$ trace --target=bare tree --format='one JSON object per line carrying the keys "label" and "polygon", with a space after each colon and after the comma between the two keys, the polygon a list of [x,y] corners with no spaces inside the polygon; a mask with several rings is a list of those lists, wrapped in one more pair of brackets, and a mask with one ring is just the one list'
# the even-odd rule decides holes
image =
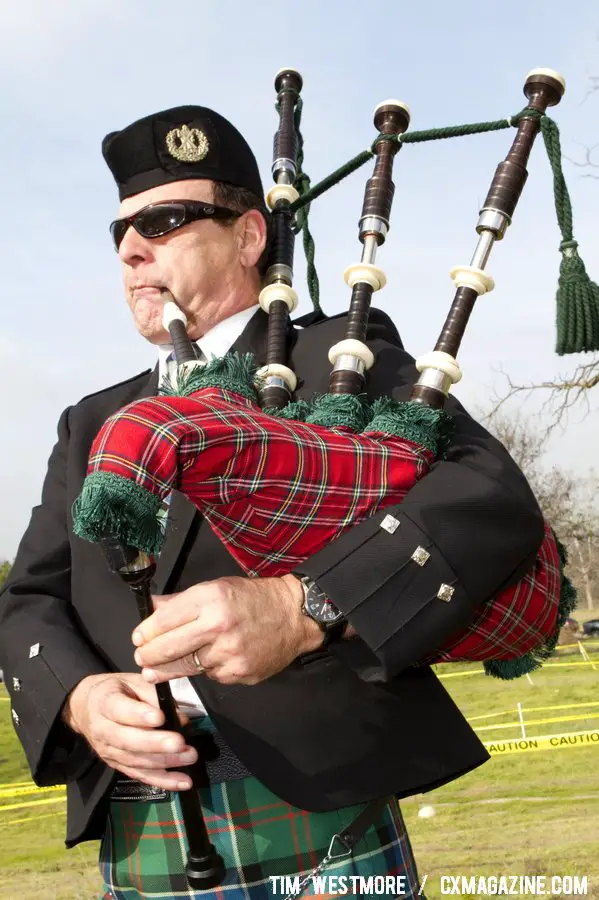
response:
{"label": "bare tree", "polygon": [[496,395],[494,402],[494,413],[502,413],[505,405],[519,394],[520,402],[530,399],[532,393],[546,392],[547,396],[541,407],[542,412],[549,415],[550,421],[548,432],[566,425],[568,413],[575,408],[584,410],[585,415],[591,412],[592,404],[595,395],[590,394],[591,389],[599,385],[599,355],[593,357],[589,362],[579,365],[570,376],[559,376],[539,383],[515,384],[507,373],[502,372],[509,388],[502,396]]}
{"label": "bare tree", "polygon": [[521,413],[511,416],[494,411],[486,419],[486,425],[503,444],[526,476],[546,519],[568,550],[570,577],[579,589],[583,588],[588,608],[593,610],[595,598],[599,599],[599,507],[597,499],[599,495],[599,479],[590,473],[585,477],[573,474],[558,466],[547,467],[544,457],[550,433],[549,429],[535,431],[530,420],[525,419]]}

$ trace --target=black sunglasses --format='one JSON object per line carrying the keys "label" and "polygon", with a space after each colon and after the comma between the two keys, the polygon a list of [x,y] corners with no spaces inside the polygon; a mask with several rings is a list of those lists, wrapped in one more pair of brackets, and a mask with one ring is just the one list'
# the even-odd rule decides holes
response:
{"label": "black sunglasses", "polygon": [[226,208],[207,203],[185,200],[152,203],[132,215],[113,221],[110,225],[110,232],[117,252],[130,225],[142,236],[146,238],[156,238],[167,234],[191,222],[210,218],[223,220],[239,217],[242,213]]}

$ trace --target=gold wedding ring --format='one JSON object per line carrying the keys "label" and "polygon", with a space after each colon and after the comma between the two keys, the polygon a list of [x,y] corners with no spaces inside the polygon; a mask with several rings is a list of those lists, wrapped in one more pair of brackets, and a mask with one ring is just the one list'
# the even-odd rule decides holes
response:
{"label": "gold wedding ring", "polygon": [[192,654],[192,658],[196,667],[197,674],[202,674],[206,671],[199,658],[198,654],[198,650],[195,650]]}

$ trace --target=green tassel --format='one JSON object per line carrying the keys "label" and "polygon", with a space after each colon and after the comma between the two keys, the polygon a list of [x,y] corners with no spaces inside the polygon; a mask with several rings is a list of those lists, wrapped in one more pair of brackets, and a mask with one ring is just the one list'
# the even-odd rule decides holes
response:
{"label": "green tassel", "polygon": [[562,257],[557,294],[557,332],[556,351],[558,355],[582,352],[599,350],[599,287],[589,279],[584,264],[577,251],[578,245],[573,236],[573,220],[571,202],[562,169],[559,129],[556,123],[546,115],[541,118],[542,133],[553,174],[555,208],[562,239],[560,246]]}
{"label": "green tassel", "polygon": [[163,541],[163,530],[160,519],[161,501],[159,497],[148,491],[140,485],[114,473],[94,472],[86,477],[80,494],[73,505],[74,533],[83,539],[95,542],[107,534],[114,534],[125,544],[154,555],[159,554]]}
{"label": "green tassel", "polygon": [[370,416],[366,395],[336,394],[327,394],[314,398],[312,408],[306,418],[306,422],[320,426],[333,428],[346,427],[357,433],[363,432],[368,423]]}
{"label": "green tassel", "polygon": [[558,355],[597,350],[599,346],[599,287],[591,281],[586,271],[584,263],[578,254],[576,240],[562,241],[560,247],[562,258],[557,295],[557,338],[556,351]]}
{"label": "green tassel", "polygon": [[380,398],[373,403],[372,408],[373,417],[367,428],[369,432],[378,431],[395,435],[420,445],[429,450],[437,457],[443,457],[452,438],[454,428],[451,416],[443,410],[432,409],[415,402],[399,402],[389,398]]}
{"label": "green tassel", "polygon": [[540,647],[530,651],[521,657],[510,660],[488,660],[483,663],[486,674],[505,680],[513,679],[529,673],[541,667],[544,662],[552,656],[558,643],[561,630],[576,608],[577,602],[577,593],[569,578],[565,574],[565,568],[567,564],[567,551],[554,533],[560,561],[560,595],[556,626],[553,634],[549,640]]}
{"label": "green tassel", "polygon": [[257,368],[252,354],[241,355],[236,352],[229,353],[222,357],[214,359],[202,366],[195,366],[187,371],[177,379],[177,384],[173,385],[169,378],[165,379],[161,387],[160,393],[165,396],[175,396],[188,397],[199,390],[212,387],[219,388],[239,394],[253,402],[257,402],[257,392],[255,384]]}

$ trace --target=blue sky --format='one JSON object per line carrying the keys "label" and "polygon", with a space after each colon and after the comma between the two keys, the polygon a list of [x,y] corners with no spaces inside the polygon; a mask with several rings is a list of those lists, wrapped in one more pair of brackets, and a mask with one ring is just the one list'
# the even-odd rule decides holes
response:
{"label": "blue sky", "polygon": [[[266,187],[270,184],[272,136],[276,126],[273,79],[277,69],[291,64],[304,74],[305,167],[314,182],[371,143],[373,107],[390,96],[405,100],[412,110],[412,129],[505,117],[524,106],[522,87],[526,73],[536,65],[557,68],[567,79],[567,95],[553,114],[560,126],[565,155],[581,160],[584,146],[599,141],[599,94],[585,100],[591,75],[599,75],[599,9],[591,2],[446,3],[340,2],[294,4],[139,0],[21,0],[3,5],[0,41],[0,78],[3,84],[2,192],[0,238],[4,274],[0,348],[0,382],[3,386],[0,557],[12,557],[39,494],[60,411],[84,395],[155,364],[153,348],[135,333],[121,291],[118,263],[106,230],[117,206],[116,192],[100,153],[101,137],[141,116],[174,105],[196,103],[215,108],[236,123],[256,151]],[[375,302],[395,319],[409,352],[418,355],[432,348],[453,296],[448,270],[471,259],[478,210],[499,160],[505,156],[513,133],[503,132],[404,148],[396,162],[391,235],[378,256],[389,282]],[[497,287],[478,304],[459,357],[465,376],[455,393],[471,408],[487,407],[493,390],[502,390],[501,368],[515,381],[543,380],[571,371],[582,358],[558,358],[553,354],[555,285],[560,261],[549,166],[540,140],[529,165],[529,179],[508,236],[494,250],[488,267]],[[371,170],[368,165],[313,205],[311,215],[324,308],[333,314],[347,307],[349,292],[341,277],[345,267],[359,258],[357,227],[365,181]],[[592,276],[599,279],[599,184],[582,178],[581,171],[566,162],[565,171],[575,210],[575,233]],[[554,436],[549,458],[584,473],[594,464],[598,435],[597,416],[572,415],[568,431]],[[301,312],[310,309],[300,246],[295,259]]]}

